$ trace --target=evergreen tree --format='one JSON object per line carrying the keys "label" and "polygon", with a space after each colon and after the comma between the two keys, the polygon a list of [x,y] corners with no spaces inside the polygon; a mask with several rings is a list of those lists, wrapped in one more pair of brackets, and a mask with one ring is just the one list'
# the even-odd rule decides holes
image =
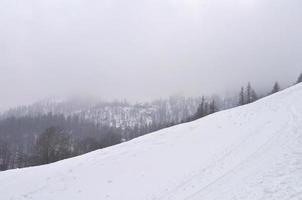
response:
{"label": "evergreen tree", "polygon": [[206,112],[205,114],[205,107],[206,101],[204,96],[203,96],[200,104],[194,117],[194,119],[198,119],[204,116],[205,116]]}
{"label": "evergreen tree", "polygon": [[258,100],[258,96],[255,90],[252,90],[251,97],[251,102],[253,102]]}
{"label": "evergreen tree", "polygon": [[245,96],[244,87],[242,87],[239,94],[239,104],[240,106],[245,104]]}
{"label": "evergreen tree", "polygon": [[212,100],[209,107],[209,114],[212,114],[218,111],[215,101],[216,100]]}
{"label": "evergreen tree", "polygon": [[298,84],[302,82],[302,72],[298,78],[297,83]]}
{"label": "evergreen tree", "polygon": [[272,90],[270,94],[272,94],[276,93],[280,91],[280,87],[278,82],[275,82],[275,83]]}
{"label": "evergreen tree", "polygon": [[252,101],[252,96],[251,98],[252,94],[252,88],[250,83],[248,83],[246,90],[246,103],[251,103]]}
{"label": "evergreen tree", "polygon": [[205,102],[204,107],[204,113],[202,117],[207,116],[208,115],[210,111],[210,107],[208,102]]}
{"label": "evergreen tree", "polygon": [[258,97],[255,91],[252,87],[250,83],[248,83],[246,90],[246,101],[247,105],[249,103],[251,103],[257,100],[258,98]]}

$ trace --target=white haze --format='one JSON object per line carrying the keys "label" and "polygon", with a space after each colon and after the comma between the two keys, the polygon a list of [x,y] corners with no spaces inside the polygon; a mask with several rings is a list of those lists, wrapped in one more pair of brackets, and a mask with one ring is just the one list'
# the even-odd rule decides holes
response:
{"label": "white haze", "polygon": [[132,100],[148,100],[173,94],[194,95],[231,92],[237,91],[240,86],[250,80],[257,88],[270,87],[275,80],[279,80],[284,86],[290,84],[295,80],[302,69],[302,0],[127,0],[0,0],[0,109],[33,102],[39,99],[51,96],[90,95],[105,98],[126,98]]}

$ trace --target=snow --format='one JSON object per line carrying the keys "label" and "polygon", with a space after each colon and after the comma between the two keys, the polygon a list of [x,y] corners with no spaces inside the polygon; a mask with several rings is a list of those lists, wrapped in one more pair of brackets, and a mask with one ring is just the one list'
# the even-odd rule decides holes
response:
{"label": "snow", "polygon": [[229,200],[243,199],[250,200],[272,200],[302,199],[302,85],[298,85],[249,105],[217,113],[196,121],[162,130],[113,147],[93,152],[85,155],[44,166],[0,172],[0,200],[64,200],[68,199],[79,200],[100,200],[197,200],[203,199],[210,200],[218,199]]}

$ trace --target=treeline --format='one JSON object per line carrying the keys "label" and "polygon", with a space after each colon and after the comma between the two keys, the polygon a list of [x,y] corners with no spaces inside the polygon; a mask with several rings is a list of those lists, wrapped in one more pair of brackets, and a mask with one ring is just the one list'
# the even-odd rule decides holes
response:
{"label": "treeline", "polygon": [[114,145],[120,143],[122,140],[120,130],[105,126],[99,127],[92,123],[81,121],[76,117],[69,117],[67,118],[62,115],[54,115],[50,113],[47,115],[32,117],[27,116],[18,118],[11,117],[0,121],[0,170],[4,170],[44,164],[45,162],[41,159],[43,148],[51,149],[50,147],[55,149],[56,153],[51,152],[51,159],[47,163],[79,155],[98,149]]}
{"label": "treeline", "polygon": [[[252,86],[252,85],[249,81],[246,87],[241,87],[238,97],[233,99],[238,99],[238,103],[234,104],[233,108],[237,106],[240,106],[248,104],[256,101],[264,97],[271,95],[280,91],[281,87],[279,83],[277,82],[274,83],[272,89],[268,92],[266,94],[258,95],[256,91]],[[183,122],[188,122],[199,119],[201,118],[222,110],[223,108],[218,105],[216,100],[212,98],[206,98],[204,95],[200,104],[195,114],[187,119],[183,120]],[[298,78],[296,82],[293,84],[297,84],[302,83],[302,73],[301,73]],[[218,99],[220,99],[219,96]]]}
{"label": "treeline", "polygon": [[78,98],[67,99],[59,102],[51,99],[42,101],[26,106],[21,106],[7,110],[0,116],[0,120],[4,118],[12,117],[33,116],[44,115],[50,112],[55,115],[62,114],[65,116],[78,116],[80,120],[88,121],[104,126],[118,127],[124,129],[133,128],[136,126],[143,127],[152,124],[166,124],[171,122],[176,123],[180,123],[182,119],[189,117],[195,113],[201,99],[199,97],[195,98],[189,98],[181,96],[172,96],[166,99],[160,99],[148,102],[134,103],[127,102],[126,100],[109,102],[98,100],[93,100],[89,101],[84,99]]}
{"label": "treeline", "polygon": [[51,113],[45,115],[34,116],[12,117],[0,120],[0,171],[10,169],[41,165],[80,155],[99,149],[105,148],[143,135],[152,132],[174,125],[173,123],[161,124],[153,124],[141,126],[136,126],[132,128],[128,127],[127,129],[117,128],[93,123],[79,119],[77,116],[69,117],[62,115],[55,115]]}

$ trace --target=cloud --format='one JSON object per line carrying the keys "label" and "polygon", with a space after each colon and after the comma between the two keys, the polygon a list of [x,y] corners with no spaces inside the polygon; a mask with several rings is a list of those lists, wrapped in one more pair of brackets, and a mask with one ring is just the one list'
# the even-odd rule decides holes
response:
{"label": "cloud", "polygon": [[131,0],[127,1],[117,0],[81,0],[67,1],[55,0],[33,1],[1,0],[0,5],[0,66],[1,72],[0,87],[2,108],[25,103],[29,103],[48,96],[60,96],[77,94],[101,96],[107,98],[123,98],[143,100],[168,96],[174,93],[181,93],[187,95],[199,95],[203,93],[220,93],[237,90],[239,86],[251,80],[258,88],[266,87],[276,80],[280,80],[284,84],[292,83],[301,69],[302,36],[302,3],[298,0],[285,1],[279,0],[188,0]]}

